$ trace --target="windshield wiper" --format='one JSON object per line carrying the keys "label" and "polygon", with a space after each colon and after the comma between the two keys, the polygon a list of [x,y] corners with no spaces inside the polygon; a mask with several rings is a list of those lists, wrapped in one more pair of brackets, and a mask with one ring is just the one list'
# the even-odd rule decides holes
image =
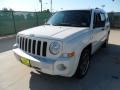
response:
{"label": "windshield wiper", "polygon": [[76,27],[80,27],[81,25],[74,24],[66,23],[61,23],[59,24],[54,25],[57,26],[67,26]]}
{"label": "windshield wiper", "polygon": [[70,26],[77,27],[81,27],[81,25],[73,24]]}
{"label": "windshield wiper", "polygon": [[71,26],[71,24],[67,23],[61,23],[59,24],[54,25],[56,26]]}
{"label": "windshield wiper", "polygon": [[46,23],[45,25],[49,25],[56,26],[66,26],[77,27],[81,27],[81,25],[74,24],[66,23],[53,24]]}
{"label": "windshield wiper", "polygon": [[55,26],[57,25],[47,23],[43,25],[48,25]]}

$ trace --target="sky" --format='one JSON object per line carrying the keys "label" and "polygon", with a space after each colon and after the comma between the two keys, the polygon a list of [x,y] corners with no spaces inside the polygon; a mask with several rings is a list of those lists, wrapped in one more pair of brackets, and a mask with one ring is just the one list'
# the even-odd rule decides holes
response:
{"label": "sky", "polygon": [[[84,9],[93,8],[97,8],[95,7],[101,8],[107,11],[108,12],[114,11],[115,12],[120,12],[120,0],[115,0],[114,2],[111,0],[53,0],[53,11],[68,10],[73,9],[71,10],[76,9]],[[39,0],[0,0],[0,10],[2,10],[2,8],[6,8],[5,7],[9,9],[11,8],[12,9],[15,11],[39,11],[41,10],[41,6],[40,5]],[[46,9],[50,9],[50,1],[52,0],[43,0],[43,7],[44,11]],[[105,7],[102,7],[102,5],[105,5]]]}

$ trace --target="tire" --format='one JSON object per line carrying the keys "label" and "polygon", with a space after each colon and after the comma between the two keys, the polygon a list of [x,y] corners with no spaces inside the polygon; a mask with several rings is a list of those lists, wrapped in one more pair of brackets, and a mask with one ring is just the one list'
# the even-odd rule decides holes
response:
{"label": "tire", "polygon": [[108,39],[106,39],[102,46],[104,48],[106,48],[108,45]]}
{"label": "tire", "polygon": [[81,55],[77,69],[74,75],[75,78],[80,79],[81,79],[87,74],[89,66],[90,60],[90,50],[91,49],[87,48],[85,49],[84,49]]}
{"label": "tire", "polygon": [[109,35],[110,31],[107,36],[107,38],[104,42],[102,46],[104,48],[106,48],[108,45]]}

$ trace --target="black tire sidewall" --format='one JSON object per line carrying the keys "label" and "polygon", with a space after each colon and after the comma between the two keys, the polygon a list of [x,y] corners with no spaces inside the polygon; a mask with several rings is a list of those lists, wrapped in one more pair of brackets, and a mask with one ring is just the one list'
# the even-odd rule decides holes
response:
{"label": "black tire sidewall", "polygon": [[[81,79],[87,74],[89,68],[90,60],[90,50],[87,48],[83,50],[81,54],[81,55],[77,69],[75,75],[76,78]],[[81,74],[80,70],[80,66],[81,66],[84,60],[82,60],[82,58],[84,54],[85,53],[88,52],[89,56],[89,61],[88,68],[86,70],[85,74]]]}

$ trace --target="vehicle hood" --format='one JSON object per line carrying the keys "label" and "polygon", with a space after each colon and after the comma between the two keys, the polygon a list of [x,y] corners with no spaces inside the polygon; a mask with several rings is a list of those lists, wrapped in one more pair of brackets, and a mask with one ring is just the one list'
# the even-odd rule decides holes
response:
{"label": "vehicle hood", "polygon": [[63,39],[67,37],[69,37],[69,36],[84,30],[89,28],[72,27],[60,26],[59,26],[43,25],[45,26],[40,26],[28,29],[25,30],[18,33],[18,35],[23,35],[35,37],[45,38],[52,39],[50,38],[54,39],[53,38],[59,39]]}

